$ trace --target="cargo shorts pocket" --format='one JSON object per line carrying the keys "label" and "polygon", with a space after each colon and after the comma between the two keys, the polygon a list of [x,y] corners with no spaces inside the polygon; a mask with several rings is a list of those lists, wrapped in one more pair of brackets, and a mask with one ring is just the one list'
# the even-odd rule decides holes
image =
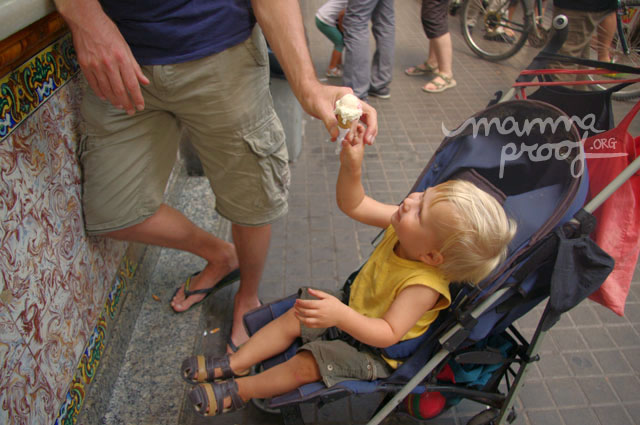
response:
{"label": "cargo shorts pocket", "polygon": [[285,140],[285,134],[281,124],[277,116],[273,115],[273,117],[257,129],[243,136],[243,139],[247,144],[250,150],[255,154],[257,163],[261,169],[262,173],[262,179],[266,192],[275,195],[282,195],[286,196],[289,187],[290,181],[288,162],[288,155]]}

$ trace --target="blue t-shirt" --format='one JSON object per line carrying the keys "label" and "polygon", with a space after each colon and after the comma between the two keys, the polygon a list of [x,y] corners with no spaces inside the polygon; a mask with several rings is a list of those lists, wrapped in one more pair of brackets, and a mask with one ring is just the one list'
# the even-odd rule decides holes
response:
{"label": "blue t-shirt", "polygon": [[137,61],[142,65],[153,65],[177,63],[199,59],[224,50],[245,40],[250,36],[255,20],[250,5],[250,0],[137,0],[133,1],[117,0],[100,0],[105,13],[115,22],[131,49]]}

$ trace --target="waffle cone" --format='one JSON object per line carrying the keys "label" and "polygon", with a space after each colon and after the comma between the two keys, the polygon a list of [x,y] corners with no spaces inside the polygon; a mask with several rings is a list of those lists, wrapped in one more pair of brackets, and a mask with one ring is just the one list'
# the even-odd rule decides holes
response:
{"label": "waffle cone", "polygon": [[338,115],[336,115],[339,127],[345,129],[350,129],[352,124],[352,121],[348,121],[344,122],[342,118]]}

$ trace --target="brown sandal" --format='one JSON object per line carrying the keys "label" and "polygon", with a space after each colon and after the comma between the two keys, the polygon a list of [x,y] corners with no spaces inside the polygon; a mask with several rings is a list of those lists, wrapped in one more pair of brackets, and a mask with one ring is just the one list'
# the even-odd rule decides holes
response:
{"label": "brown sandal", "polygon": [[[243,373],[239,374],[234,373],[230,367],[229,354],[219,357],[199,355],[187,357],[183,362],[181,369],[181,374],[184,380],[190,383],[197,383],[208,382],[227,379],[235,377],[245,376],[249,374],[249,370]],[[215,369],[220,369],[222,374],[218,377],[215,377]]]}
{"label": "brown sandal", "polygon": [[[192,389],[188,395],[196,412],[203,416],[209,417],[237,410],[243,408],[246,404],[238,394],[238,388],[237,384],[233,378],[229,380],[220,382],[199,384]],[[224,409],[224,400],[231,397],[231,406]]]}

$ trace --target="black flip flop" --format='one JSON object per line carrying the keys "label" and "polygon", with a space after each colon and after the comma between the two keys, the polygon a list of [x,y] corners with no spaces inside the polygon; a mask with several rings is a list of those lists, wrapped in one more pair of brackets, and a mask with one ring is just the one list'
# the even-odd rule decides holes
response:
{"label": "black flip flop", "polygon": [[[236,269],[225,276],[212,287],[208,288],[199,289],[191,291],[188,289],[192,278],[198,275],[201,271],[196,272],[187,278],[184,284],[184,289],[185,299],[193,295],[200,294],[205,294],[205,297],[192,305],[187,309],[183,311],[177,311],[171,307],[175,313],[182,313],[187,311],[198,304],[204,301],[210,294],[231,284],[240,279],[240,273],[239,269]],[[169,302],[170,303],[183,285],[179,285],[174,292]]]}

